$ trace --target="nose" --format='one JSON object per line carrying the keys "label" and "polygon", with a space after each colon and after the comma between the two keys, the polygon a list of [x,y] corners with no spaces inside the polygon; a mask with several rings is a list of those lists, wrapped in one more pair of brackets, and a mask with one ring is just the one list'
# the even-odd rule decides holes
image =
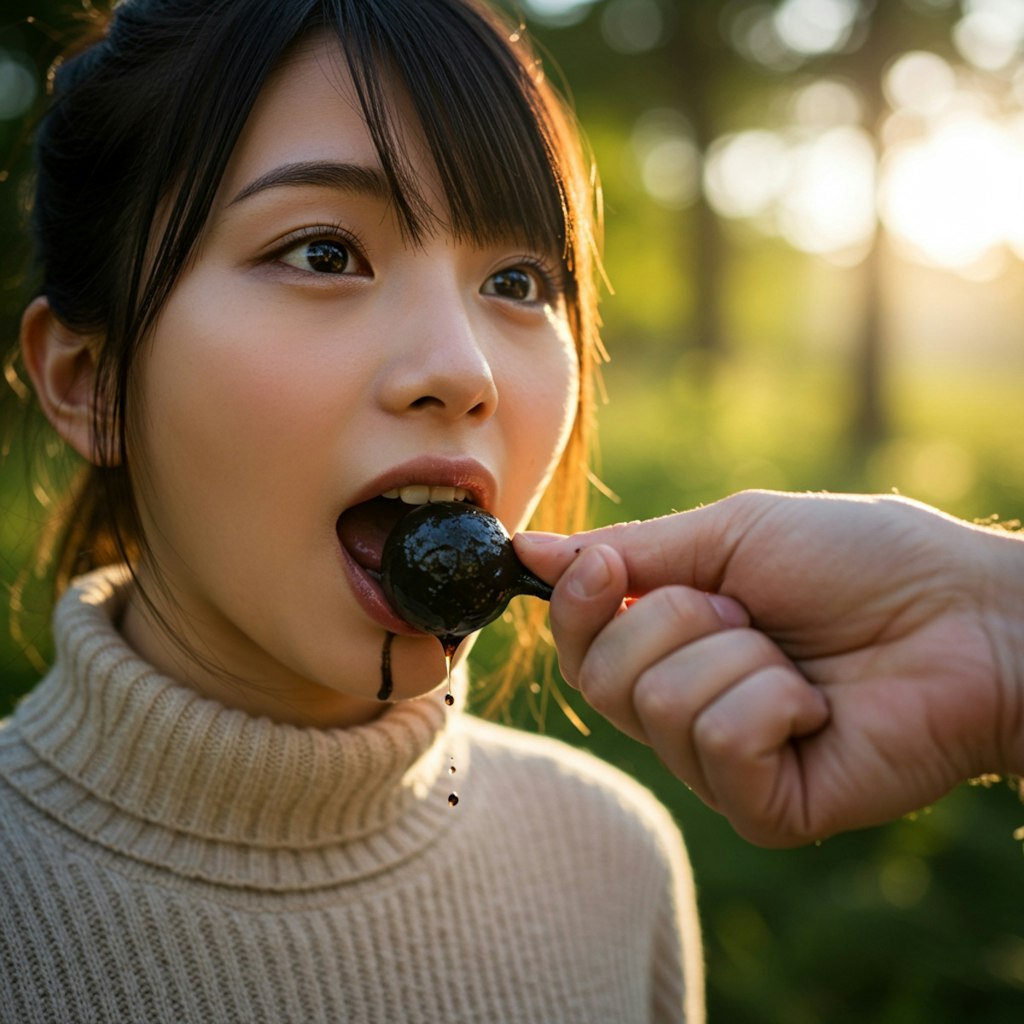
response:
{"label": "nose", "polygon": [[454,421],[467,417],[476,421],[488,420],[498,406],[498,391],[484,341],[478,335],[466,310],[457,304],[451,303],[445,306],[433,303],[414,312],[401,329],[402,338],[396,339],[395,351],[381,382],[380,397],[383,406],[395,414],[417,413]]}

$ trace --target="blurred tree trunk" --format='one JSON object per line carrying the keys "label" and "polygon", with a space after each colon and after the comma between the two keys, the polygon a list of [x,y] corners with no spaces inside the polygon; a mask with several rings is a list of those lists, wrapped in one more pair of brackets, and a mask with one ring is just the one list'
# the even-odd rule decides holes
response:
{"label": "blurred tree trunk", "polygon": [[[861,95],[864,106],[864,125],[874,140],[877,154],[881,153],[879,138],[888,107],[883,88],[884,75],[892,61],[909,50],[929,46],[939,53],[950,48],[950,31],[957,12],[950,4],[925,16],[906,5],[890,0],[874,3],[869,0],[861,0],[865,7],[865,34],[860,46],[852,53],[835,61],[834,70],[849,76]],[[888,277],[886,231],[879,222],[870,252],[861,265],[862,281],[862,313],[851,368],[856,390],[849,430],[853,445],[861,452],[875,446],[889,435],[892,425],[887,396],[887,373],[893,340],[888,330],[886,283]]]}
{"label": "blurred tree trunk", "polygon": [[[878,224],[869,254],[861,264],[862,282],[861,318],[852,356],[852,373],[854,384],[854,399],[850,423],[850,437],[857,450],[871,449],[888,435],[891,426],[887,400],[886,374],[889,339],[887,335],[885,307],[885,263],[883,226]],[[858,90],[864,103],[864,124],[875,141],[876,153],[880,153],[877,139],[887,109],[882,84],[885,71],[898,40],[899,26],[892,16],[897,4],[878,4],[867,22],[866,37],[845,68]]]}
{"label": "blurred tree trunk", "polygon": [[[716,136],[714,104],[716,69],[723,58],[723,48],[716,24],[720,3],[696,3],[677,24],[668,45],[662,48],[671,93],[691,122],[695,144],[700,154],[705,154]],[[720,222],[700,187],[692,214],[692,234],[681,243],[687,247],[682,265],[688,267],[693,289],[692,341],[690,348],[702,357],[698,362],[704,372],[710,374],[727,349],[722,326],[722,313],[726,248]]]}
{"label": "blurred tree trunk", "polygon": [[881,226],[879,226],[871,249],[861,266],[863,279],[861,315],[859,333],[853,354],[854,400],[850,425],[850,435],[855,447],[860,451],[872,448],[888,436],[891,425],[887,399],[887,343],[885,305],[885,260]]}

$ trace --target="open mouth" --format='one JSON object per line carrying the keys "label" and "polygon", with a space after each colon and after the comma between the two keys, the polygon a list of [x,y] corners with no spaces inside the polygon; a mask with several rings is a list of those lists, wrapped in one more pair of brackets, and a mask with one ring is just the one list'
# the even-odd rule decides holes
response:
{"label": "open mouth", "polygon": [[379,578],[383,548],[390,532],[411,507],[431,502],[472,500],[470,491],[459,487],[412,484],[386,491],[379,496],[351,507],[343,512],[337,522],[337,535],[342,546],[352,560],[375,579]]}

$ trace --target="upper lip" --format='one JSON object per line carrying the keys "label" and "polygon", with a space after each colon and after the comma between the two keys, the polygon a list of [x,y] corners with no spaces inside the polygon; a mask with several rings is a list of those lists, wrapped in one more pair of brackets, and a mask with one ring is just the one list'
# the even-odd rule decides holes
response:
{"label": "upper lip", "polygon": [[383,492],[414,484],[424,484],[429,486],[462,488],[468,491],[472,503],[486,510],[493,508],[497,487],[494,475],[475,459],[464,457],[419,456],[390,468],[369,482],[354,495],[349,507],[379,497]]}

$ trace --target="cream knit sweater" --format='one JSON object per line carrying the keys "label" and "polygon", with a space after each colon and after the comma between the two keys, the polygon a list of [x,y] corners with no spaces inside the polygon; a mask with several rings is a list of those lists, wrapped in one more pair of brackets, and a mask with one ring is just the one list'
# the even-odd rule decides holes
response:
{"label": "cream knit sweater", "polygon": [[584,753],[451,711],[435,696],[392,706],[369,726],[319,731],[272,723],[213,703],[161,676],[129,650],[114,628],[125,593],[119,574],[86,577],[62,601],[55,616],[56,667],[0,729],[0,1020],[8,1024],[277,1024],[327,1022],[410,1024],[619,1024],[703,1020],[700,952],[692,884],[680,837],[666,812],[637,784]]}

